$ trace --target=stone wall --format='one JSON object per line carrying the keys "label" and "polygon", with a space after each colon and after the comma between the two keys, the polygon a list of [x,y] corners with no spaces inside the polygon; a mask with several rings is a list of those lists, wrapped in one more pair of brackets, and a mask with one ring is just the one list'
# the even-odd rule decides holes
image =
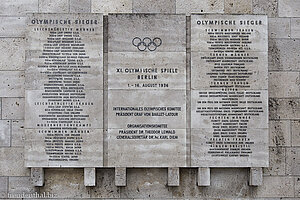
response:
{"label": "stone wall", "polygon": [[[28,194],[48,192],[56,195],[57,198],[113,198],[134,199],[149,198],[168,199],[193,198],[197,199],[206,198],[247,198],[278,199],[282,198],[291,199],[300,199],[300,193],[300,49],[300,0],[294,0],[139,0],[2,0],[0,4],[0,125],[0,198],[6,198],[14,194]],[[127,187],[115,187],[114,182],[114,169],[97,169],[97,187],[85,187],[83,181],[83,169],[45,169],[45,187],[33,187],[30,181],[30,170],[24,167],[23,151],[24,141],[24,85],[25,47],[26,43],[25,34],[25,15],[32,12],[49,13],[111,13],[184,13],[188,15],[193,12],[200,13],[255,14],[267,14],[269,18],[269,97],[270,167],[264,170],[264,176],[263,185],[258,187],[248,186],[249,169],[211,169],[211,187],[198,187],[196,183],[197,179],[197,169],[180,169],[180,187],[167,187],[167,169],[127,169]]]}

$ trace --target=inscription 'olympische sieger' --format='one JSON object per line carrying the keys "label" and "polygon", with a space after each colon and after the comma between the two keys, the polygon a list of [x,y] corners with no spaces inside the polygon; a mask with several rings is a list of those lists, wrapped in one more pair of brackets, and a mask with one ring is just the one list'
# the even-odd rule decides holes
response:
{"label": "inscription 'olympische sieger'", "polygon": [[26,132],[26,144],[25,165],[28,167],[99,167],[103,166],[103,146],[102,148],[103,140],[103,88],[102,84],[103,70],[103,52],[102,48],[103,40],[102,14],[33,14],[28,16],[28,33],[29,47],[26,72],[26,108],[25,124]]}
{"label": "inscription 'olympische sieger'", "polygon": [[219,15],[192,15],[191,20],[191,46],[192,54],[191,85],[192,91],[191,104],[192,134],[191,138],[192,142],[191,149],[192,166],[221,167],[264,167],[268,165],[268,97],[267,36],[267,20],[266,16],[256,16],[246,15],[241,16]]}
{"label": "inscription 'olympische sieger'", "polygon": [[185,16],[181,15],[142,15],[144,14],[122,15],[109,15],[108,19],[109,23],[108,60],[108,166],[136,167],[155,167],[186,166],[186,72],[185,39],[186,29]]}

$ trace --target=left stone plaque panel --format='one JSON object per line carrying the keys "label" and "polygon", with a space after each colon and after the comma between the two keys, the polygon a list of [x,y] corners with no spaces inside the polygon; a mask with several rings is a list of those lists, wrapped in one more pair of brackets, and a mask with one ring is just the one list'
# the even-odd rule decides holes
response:
{"label": "left stone plaque panel", "polygon": [[26,100],[25,109],[25,135],[26,139],[25,152],[25,167],[103,167],[103,18],[102,14],[29,14],[27,20],[27,35],[28,45],[26,61],[26,89],[25,96]]}

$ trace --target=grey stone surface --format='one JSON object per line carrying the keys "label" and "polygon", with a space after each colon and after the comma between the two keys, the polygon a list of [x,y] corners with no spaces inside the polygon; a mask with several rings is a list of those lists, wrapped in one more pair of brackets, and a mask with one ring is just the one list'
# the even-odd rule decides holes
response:
{"label": "grey stone surface", "polygon": [[0,198],[7,198],[8,188],[8,177],[0,177]]}
{"label": "grey stone surface", "polygon": [[286,155],[285,152],[285,148],[281,147],[271,147],[269,148],[270,156],[270,164],[268,168],[263,168],[264,172],[263,170],[264,175],[269,175],[273,176],[280,175],[285,175],[285,159]]}
{"label": "grey stone surface", "polygon": [[198,0],[192,0],[188,1],[182,0],[176,0],[176,13],[179,14],[185,14],[189,15],[192,13],[223,13],[224,11],[224,1],[222,0],[206,0],[202,1]]}
{"label": "grey stone surface", "polygon": [[252,0],[225,0],[224,2],[225,6],[224,4],[225,10],[224,8],[225,13],[232,14],[251,14],[252,12]]}
{"label": "grey stone surface", "polygon": [[96,169],[94,168],[84,168],[84,185],[87,186],[95,186],[96,184]]}
{"label": "grey stone surface", "polygon": [[300,97],[300,79],[299,72],[270,72],[269,75],[269,96],[272,97],[282,98],[287,97],[291,97],[289,98],[296,97]]}
{"label": "grey stone surface", "polygon": [[300,64],[300,55],[298,51],[300,43],[300,39],[270,39],[269,42],[269,57],[268,55],[269,61],[269,69],[270,71],[275,70],[296,71],[300,71],[299,62]]}
{"label": "grey stone surface", "polygon": [[11,121],[9,120],[0,120],[0,147],[9,147],[11,144]]}
{"label": "grey stone surface", "polygon": [[113,1],[107,0],[100,0],[102,1],[96,0],[91,0],[91,9],[92,13],[102,13],[105,15],[107,15],[109,13],[131,13],[132,11],[132,0],[117,0]]}
{"label": "grey stone surface", "polygon": [[28,176],[30,175],[30,171],[29,169],[24,167],[24,150],[21,146],[21,148],[17,147],[12,147],[8,148],[0,148],[0,176]]}
{"label": "grey stone surface", "polygon": [[31,178],[29,177],[9,177],[9,184],[8,192],[10,195],[26,193],[24,194],[32,194],[36,192],[38,192],[38,188],[34,187],[31,183]]}
{"label": "grey stone surface", "polygon": [[32,12],[38,12],[38,0],[3,0],[1,3],[2,6],[0,8],[0,14],[5,15],[9,15],[13,13],[15,15],[20,15]]}
{"label": "grey stone surface", "polygon": [[291,18],[291,37],[294,38],[300,38],[300,18]]}
{"label": "grey stone surface", "polygon": [[179,186],[180,182],[180,169],[178,168],[168,168],[168,186]]}
{"label": "grey stone surface", "polygon": [[24,98],[2,98],[2,105],[4,109],[2,111],[2,119],[24,119],[24,111],[25,113],[24,106]]}
{"label": "grey stone surface", "polygon": [[25,25],[26,17],[17,17],[9,16],[3,17],[5,16],[0,16],[0,37],[25,37],[26,26]]}
{"label": "grey stone surface", "polygon": [[24,71],[2,71],[0,75],[0,96],[3,97],[24,97],[24,86],[25,78]]}
{"label": "grey stone surface", "polygon": [[170,14],[171,13],[175,13],[176,5],[176,0],[150,0],[146,1],[142,0],[133,0],[133,13],[166,13]]}
{"label": "grey stone surface", "polygon": [[299,1],[289,0],[278,0],[278,13],[279,17],[300,17],[300,3]]}
{"label": "grey stone surface", "polygon": [[208,167],[200,167],[199,169],[198,167],[198,171],[197,184],[199,186],[210,186],[210,168]]}
{"label": "grey stone surface", "polygon": [[253,0],[253,14],[267,14],[269,18],[270,17],[274,17],[278,16],[278,0]]}
{"label": "grey stone surface", "polygon": [[69,0],[39,0],[39,12],[44,13],[68,13],[69,11]]}
{"label": "grey stone surface", "polygon": [[292,146],[300,146],[300,121],[298,120],[296,121],[292,121],[291,124],[291,136]]}
{"label": "grey stone surface", "polygon": [[286,120],[270,120],[269,123],[269,145],[274,147],[275,146],[290,146],[291,144],[291,136],[290,131],[291,127],[290,125],[290,121]]}
{"label": "grey stone surface", "polygon": [[24,70],[25,54],[25,39],[23,38],[0,38],[0,48],[4,50],[5,48],[5,51],[1,51],[0,58],[0,69],[3,70]]}
{"label": "grey stone surface", "polygon": [[254,186],[261,186],[263,182],[263,169],[259,167],[255,167],[257,168],[250,168],[250,174],[249,185]]}
{"label": "grey stone surface", "polygon": [[44,169],[42,168],[33,168],[29,169],[31,170],[31,182],[33,186],[43,186],[44,184]]}
{"label": "grey stone surface", "polygon": [[290,38],[291,36],[291,19],[289,18],[268,18],[268,26],[269,38]]}
{"label": "grey stone surface", "polygon": [[24,146],[25,137],[25,133],[24,120],[13,120],[12,123],[12,135],[11,146],[15,146],[22,147]]}
{"label": "grey stone surface", "polygon": [[79,13],[87,13],[91,12],[91,0],[71,0],[69,1],[70,7],[70,12]]}
{"label": "grey stone surface", "polygon": [[295,177],[295,197],[300,197],[300,177]]}
{"label": "grey stone surface", "polygon": [[126,168],[122,167],[116,167],[115,170],[115,185],[118,186],[126,186],[127,184],[127,174],[126,170],[127,172]]}
{"label": "grey stone surface", "polygon": [[300,103],[299,99],[291,98],[280,99],[278,98],[270,98],[269,101],[269,119],[300,119],[300,111],[299,113],[300,107]]}
{"label": "grey stone surface", "polygon": [[300,148],[294,147],[292,148],[287,148],[286,153],[286,173],[289,175],[300,175]]}

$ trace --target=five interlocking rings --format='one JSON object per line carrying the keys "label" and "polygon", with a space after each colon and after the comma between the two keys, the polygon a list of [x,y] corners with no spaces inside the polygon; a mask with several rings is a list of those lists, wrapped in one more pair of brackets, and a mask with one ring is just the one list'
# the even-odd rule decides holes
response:
{"label": "five interlocking rings", "polygon": [[156,37],[152,40],[151,38],[147,37],[146,37],[142,40],[141,38],[137,37],[136,37],[132,40],[132,44],[136,47],[137,47],[139,51],[145,51],[147,49],[150,51],[154,51],[158,48],[157,47],[161,46],[162,42],[162,40],[160,38]]}

